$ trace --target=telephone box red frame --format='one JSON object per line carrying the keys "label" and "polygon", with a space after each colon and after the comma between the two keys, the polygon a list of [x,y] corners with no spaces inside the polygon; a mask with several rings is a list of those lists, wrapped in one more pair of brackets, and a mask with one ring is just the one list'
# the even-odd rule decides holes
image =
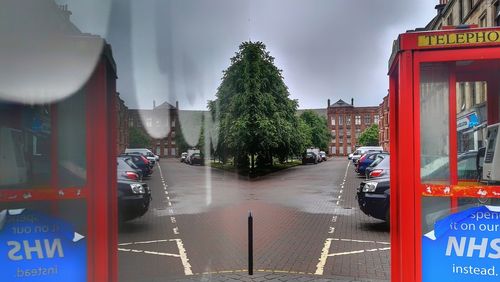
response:
{"label": "telephone box red frame", "polygon": [[[391,181],[391,205],[390,209],[391,241],[391,281],[401,282],[422,281],[422,272],[421,235],[421,200],[423,196],[451,197],[450,211],[454,211],[459,197],[479,198],[477,193],[483,186],[460,187],[451,185],[451,193],[443,193],[443,187],[432,185],[432,194],[427,193],[420,181],[420,84],[420,64],[425,63],[470,60],[500,60],[500,28],[466,28],[435,31],[409,32],[400,35],[394,44],[393,51],[389,64],[390,125]],[[450,132],[456,132],[456,77],[450,77],[449,100]],[[456,171],[457,161],[457,139],[456,135],[450,134],[450,180],[457,179]],[[491,98],[488,94],[488,124],[500,122],[498,95]],[[496,33],[491,38],[471,40],[467,38],[468,34],[476,32]],[[488,92],[500,93],[500,83],[493,80],[488,83]],[[490,193],[484,197],[497,198],[500,193],[500,186],[488,186]],[[419,36],[434,36],[434,42],[419,42]],[[455,34],[455,41],[449,39]],[[496,112],[489,110],[495,108]],[[459,36],[460,42],[456,43]]]}
{"label": "telephone box red frame", "polygon": [[[117,281],[117,195],[116,162],[111,160],[116,159],[116,77],[116,66],[111,51],[110,45],[104,43],[102,52],[96,63],[95,68],[85,85],[81,87],[85,89],[86,109],[86,142],[87,177],[86,185],[82,187],[63,187],[64,193],[59,193],[57,155],[58,157],[57,130],[57,102],[50,105],[51,109],[51,126],[52,130],[51,151],[51,176],[50,187],[45,187],[41,189],[22,189],[2,190],[0,194],[0,203],[14,202],[47,201],[55,202],[80,199],[86,201],[87,207],[87,281],[91,282],[106,281]],[[91,44],[102,43],[102,39],[94,38],[79,38],[80,40],[87,41]],[[22,198],[25,193],[32,195],[29,199]]]}

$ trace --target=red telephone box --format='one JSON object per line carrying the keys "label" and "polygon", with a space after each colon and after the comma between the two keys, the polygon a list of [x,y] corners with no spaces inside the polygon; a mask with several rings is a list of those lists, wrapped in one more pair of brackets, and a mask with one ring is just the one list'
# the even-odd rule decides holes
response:
{"label": "red telephone box", "polygon": [[[76,48],[87,48],[91,46],[103,46],[94,69],[86,83],[75,93],[64,99],[50,103],[29,105],[0,100],[0,259],[2,281],[101,281],[117,281],[117,217],[115,119],[115,94],[116,68],[109,46],[101,39],[89,36],[72,38]],[[79,54],[80,50],[75,50],[75,59]]]}
{"label": "red telephone box", "polygon": [[435,31],[413,32],[402,33],[394,44],[389,66],[390,87],[391,165],[391,247],[392,281],[498,281],[500,273],[500,231],[498,222],[500,201],[500,143],[499,139],[500,105],[500,28],[470,28]]}

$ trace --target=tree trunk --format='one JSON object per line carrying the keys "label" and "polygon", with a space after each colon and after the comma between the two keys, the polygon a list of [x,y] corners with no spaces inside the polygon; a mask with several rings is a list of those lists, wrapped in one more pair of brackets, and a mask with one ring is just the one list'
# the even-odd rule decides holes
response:
{"label": "tree trunk", "polygon": [[251,157],[251,168],[252,170],[256,167],[253,165],[255,165],[254,158],[254,154],[252,154]]}

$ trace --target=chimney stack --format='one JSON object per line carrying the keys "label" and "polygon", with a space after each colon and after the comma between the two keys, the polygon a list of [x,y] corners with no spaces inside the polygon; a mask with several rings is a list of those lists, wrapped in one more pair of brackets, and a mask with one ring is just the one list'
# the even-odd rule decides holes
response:
{"label": "chimney stack", "polygon": [[154,99],[153,101],[153,109],[157,108],[156,107],[156,104]]}
{"label": "chimney stack", "polygon": [[354,98],[351,98],[351,105],[354,106]]}
{"label": "chimney stack", "polygon": [[179,109],[179,103],[180,102],[176,101],[176,109]]}
{"label": "chimney stack", "polygon": [[327,101],[328,109],[330,106],[330,99],[328,99]]}

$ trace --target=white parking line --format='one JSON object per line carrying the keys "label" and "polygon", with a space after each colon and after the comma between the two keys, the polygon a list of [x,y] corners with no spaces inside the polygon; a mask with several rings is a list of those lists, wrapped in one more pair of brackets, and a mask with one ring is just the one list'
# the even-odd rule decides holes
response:
{"label": "white parking line", "polygon": [[135,242],[131,242],[121,243],[117,246],[125,246],[140,245],[156,243],[175,242],[179,253],[175,254],[162,252],[150,251],[138,249],[127,248],[123,248],[119,247],[118,250],[123,252],[127,252],[139,254],[145,254],[171,257],[180,258],[182,265],[184,269],[184,275],[193,275],[187,254],[181,239],[162,239],[160,240],[155,240]]}
{"label": "white parking line", "polygon": [[[182,241],[181,239],[175,239],[176,242],[179,250],[179,256],[181,260],[184,270],[185,275],[193,275],[187,254]],[[165,195],[169,195],[169,192],[167,190],[168,185],[164,179],[160,164],[158,167],[163,184]],[[170,218],[173,225],[174,223],[173,233],[176,235],[180,235],[179,226],[178,228],[176,218],[172,216]],[[170,200],[170,196],[166,196],[166,199],[169,207],[168,210],[171,215],[174,215],[174,211],[172,203]]]}

